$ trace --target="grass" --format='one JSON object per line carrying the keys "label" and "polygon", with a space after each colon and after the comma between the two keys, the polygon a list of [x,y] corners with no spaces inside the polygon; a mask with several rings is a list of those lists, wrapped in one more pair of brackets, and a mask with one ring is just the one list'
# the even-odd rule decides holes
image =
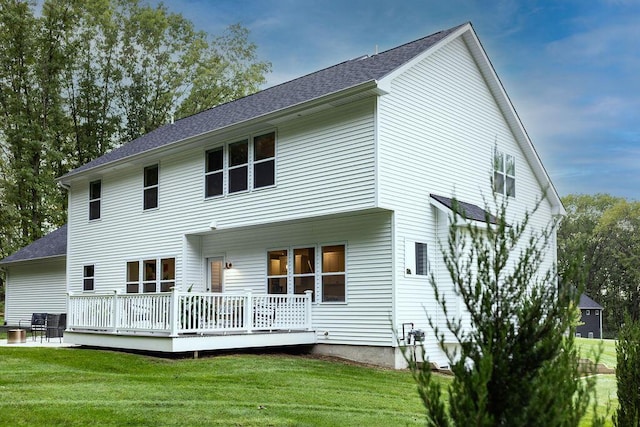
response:
{"label": "grass", "polygon": [[0,348],[0,425],[226,425],[249,426],[253,425],[374,426],[424,425],[423,408],[409,372],[365,367],[290,355],[228,355],[195,360],[170,360],[138,355],[95,350],[76,349]]}
{"label": "grass", "polygon": [[[4,347],[0,351],[0,425],[224,425],[247,426],[259,425],[296,426],[401,426],[424,425],[424,410],[409,372],[381,369],[307,357],[281,354],[224,355],[196,360],[186,359],[162,359],[148,356],[98,350],[61,348],[57,349]],[[612,412],[615,407],[615,375],[598,376],[598,411],[605,414],[608,398],[612,398]],[[451,377],[437,377],[439,381],[449,382]]]}
{"label": "grass", "polygon": [[600,357],[600,363],[604,363],[608,367],[615,368],[617,363],[616,356],[615,340],[602,340],[583,338],[576,338],[576,343],[580,350],[581,357],[593,360],[594,359],[593,355],[597,353],[602,342],[602,349],[603,351]]}

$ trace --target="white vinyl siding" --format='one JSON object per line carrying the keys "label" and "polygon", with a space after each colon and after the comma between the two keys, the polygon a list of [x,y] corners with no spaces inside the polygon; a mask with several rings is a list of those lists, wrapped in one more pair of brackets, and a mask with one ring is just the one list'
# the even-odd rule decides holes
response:
{"label": "white vinyl siding", "polygon": [[[391,212],[363,213],[350,216],[325,217],[312,220],[233,230],[218,230],[203,238],[202,259],[218,254],[223,250],[227,258],[233,261],[233,268],[224,272],[225,292],[243,291],[249,289],[257,293],[267,292],[267,277],[268,273],[267,252],[288,249],[291,257],[291,248],[334,246],[344,244],[346,248],[347,301],[339,303],[314,302],[312,308],[313,324],[318,336],[318,343],[334,344],[393,345],[394,339],[389,321],[392,309],[392,299]],[[316,280],[315,295],[321,292],[320,280]],[[318,264],[320,255],[317,248],[316,257]]]}
{"label": "white vinyl siding", "polygon": [[[141,167],[133,165],[102,174],[102,199],[110,202],[102,204],[101,220],[88,225],[88,180],[71,182],[69,218],[69,283],[71,291],[80,291],[82,287],[82,265],[100,259],[100,265],[96,267],[96,292],[116,289],[125,292],[127,261],[138,259],[154,259],[163,255],[176,257],[176,282],[181,289],[202,287],[204,274],[184,258],[186,250],[195,249],[190,242],[184,243],[185,235],[208,230],[213,221],[220,229],[275,222],[375,208],[375,189],[374,98],[369,98],[277,124],[276,185],[208,199],[203,198],[203,171],[206,151],[231,141],[240,141],[248,135],[244,130],[239,134],[206,139],[199,145],[162,157],[162,207],[150,217],[130,200],[139,200]],[[257,128],[251,135],[258,136],[275,129],[273,123]],[[187,237],[194,242],[198,239]]]}
{"label": "white vinyl siding", "polygon": [[[430,205],[429,196],[435,194],[451,197],[484,207],[484,198],[492,199],[493,147],[513,155],[518,168],[517,172],[518,198],[510,198],[509,214],[519,218],[542,195],[542,191],[514,135],[463,40],[457,38],[392,80],[390,93],[378,99],[379,191],[379,206],[394,210],[396,241],[396,317],[393,323],[413,322],[427,333],[427,352],[439,362],[446,362],[437,348],[426,316],[431,316],[443,327],[443,317],[435,302],[428,276],[408,275],[405,263],[409,259],[415,262],[414,246],[404,242],[425,242],[429,249],[430,268],[436,279],[440,292],[448,298],[451,313],[465,315],[453,292],[451,281],[441,259],[440,244],[446,244],[448,217]],[[542,228],[551,217],[549,203],[544,203],[533,221],[534,226]],[[548,267],[555,258],[555,249],[549,252]]]}
{"label": "white vinyl siding", "polygon": [[62,257],[53,259],[18,263],[6,266],[8,274],[6,286],[5,319],[8,325],[15,326],[22,320],[30,321],[32,313],[66,313],[66,278],[65,259]]}

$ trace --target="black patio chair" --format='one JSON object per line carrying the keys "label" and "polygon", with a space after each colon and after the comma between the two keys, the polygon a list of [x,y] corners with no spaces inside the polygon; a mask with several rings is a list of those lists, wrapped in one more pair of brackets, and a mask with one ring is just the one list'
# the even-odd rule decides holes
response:
{"label": "black patio chair", "polygon": [[35,341],[37,336],[39,335],[42,343],[42,338],[45,333],[46,335],[47,323],[47,319],[48,313],[33,313],[32,315],[30,327],[32,336],[32,340]]}
{"label": "black patio chair", "polygon": [[61,314],[48,314],[47,318],[46,337],[48,342],[52,338],[59,338],[61,343],[62,341],[63,333],[66,328],[66,312]]}

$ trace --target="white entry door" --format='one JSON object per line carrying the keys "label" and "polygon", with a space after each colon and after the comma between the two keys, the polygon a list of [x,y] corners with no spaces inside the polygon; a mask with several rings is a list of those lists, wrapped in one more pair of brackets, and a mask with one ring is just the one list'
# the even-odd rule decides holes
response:
{"label": "white entry door", "polygon": [[216,257],[214,258],[208,258],[208,272],[207,291],[215,293],[223,293],[224,260],[222,257]]}

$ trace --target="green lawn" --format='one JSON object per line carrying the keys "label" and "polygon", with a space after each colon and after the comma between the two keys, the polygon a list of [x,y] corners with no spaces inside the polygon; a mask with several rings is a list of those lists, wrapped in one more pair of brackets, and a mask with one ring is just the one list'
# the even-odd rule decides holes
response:
{"label": "green lawn", "polygon": [[[0,425],[225,425],[248,426],[254,425],[301,426],[391,426],[424,425],[424,412],[410,373],[362,366],[301,356],[273,354],[224,355],[199,359],[164,359],[147,356],[97,350],[0,347]],[[607,397],[615,398],[615,376],[598,376],[598,392],[601,412],[605,410]],[[438,377],[440,381],[449,381],[449,377]]]}
{"label": "green lawn", "polygon": [[593,359],[592,355],[599,350],[600,343],[602,343],[602,347],[603,351],[600,358],[600,362],[611,368],[615,368],[617,363],[616,356],[615,340],[602,340],[583,338],[576,338],[576,343],[580,349],[581,357],[586,358]]}
{"label": "green lawn", "polygon": [[198,359],[171,360],[115,352],[81,349],[13,348],[0,348],[0,425],[238,425],[389,426],[424,425],[423,408],[409,372],[371,368],[290,355],[229,355]]}

